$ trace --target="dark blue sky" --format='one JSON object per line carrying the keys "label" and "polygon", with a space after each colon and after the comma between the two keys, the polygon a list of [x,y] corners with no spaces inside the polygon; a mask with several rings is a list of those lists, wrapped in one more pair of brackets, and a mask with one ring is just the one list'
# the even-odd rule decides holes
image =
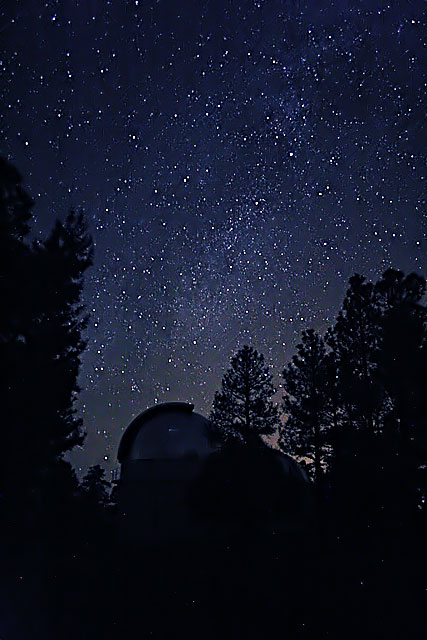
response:
{"label": "dark blue sky", "polygon": [[387,2],[171,1],[70,0],[41,2],[2,3],[1,32],[1,153],[18,166],[35,201],[35,233],[45,234],[56,216],[64,216],[71,206],[84,208],[96,245],[95,265],[88,275],[85,297],[90,315],[88,343],[81,375],[81,404],[88,436],[83,450],[73,455],[77,465],[113,464],[121,431],[134,415],[157,400],[192,400],[205,415],[232,353],[247,342],[262,351],[276,375],[292,354],[301,330],[311,325],[324,332],[339,309],[349,276],[357,271],[375,280],[388,266],[420,272],[426,266],[425,147],[423,136],[426,55],[421,42],[426,34],[422,0]]}

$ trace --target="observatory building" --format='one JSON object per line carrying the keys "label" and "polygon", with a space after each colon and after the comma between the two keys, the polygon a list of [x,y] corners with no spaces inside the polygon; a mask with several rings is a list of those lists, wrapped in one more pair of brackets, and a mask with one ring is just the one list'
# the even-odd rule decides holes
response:
{"label": "observatory building", "polygon": [[181,402],[172,402],[153,406],[136,417],[123,434],[118,451],[118,459],[121,464],[119,499],[119,509],[122,533],[126,539],[137,539],[155,542],[198,533],[198,528],[192,520],[187,500],[189,488],[196,479],[209,455],[219,448],[214,441],[208,420],[201,415],[195,412],[192,404]]}
{"label": "observatory building", "polygon": [[[195,516],[190,497],[198,486],[206,486],[202,480],[220,453],[221,448],[207,419],[195,412],[193,404],[182,402],[171,402],[153,406],[136,417],[123,434],[118,451],[118,459],[121,465],[118,508],[120,537],[125,541],[163,543],[170,540],[202,538],[213,534],[212,523]],[[261,448],[269,451],[284,478],[289,480],[289,486],[302,488],[301,496],[306,495],[309,482],[304,472],[292,458],[261,444]],[[221,470],[216,472],[209,482],[215,502],[217,482],[228,488],[222,481],[224,474],[223,467],[217,467]],[[304,497],[301,501],[301,513],[307,510]],[[201,500],[206,499],[203,493]]]}

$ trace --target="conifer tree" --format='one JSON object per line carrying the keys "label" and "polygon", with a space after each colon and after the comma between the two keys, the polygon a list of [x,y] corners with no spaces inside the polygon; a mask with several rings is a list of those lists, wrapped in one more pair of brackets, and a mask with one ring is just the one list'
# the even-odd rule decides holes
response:
{"label": "conifer tree", "polygon": [[44,373],[44,380],[39,380],[42,386],[48,385],[50,396],[49,403],[37,401],[38,397],[44,398],[45,394],[40,387],[35,386],[34,407],[39,413],[39,419],[45,424],[47,441],[44,445],[49,456],[60,457],[75,446],[82,444],[84,438],[81,428],[81,419],[76,416],[75,402],[79,389],[77,378],[81,362],[80,357],[86,345],[83,334],[88,318],[83,314],[82,294],[85,270],[92,264],[92,241],[88,233],[82,214],[71,211],[63,222],[57,221],[48,238],[35,249],[36,267],[39,276],[34,331],[35,341],[34,345],[39,368]]}
{"label": "conifer tree", "polygon": [[382,409],[382,395],[380,387],[376,382],[375,374],[376,364],[376,351],[378,343],[378,325],[379,321],[375,290],[372,284],[365,281],[364,277],[357,274],[350,278],[348,290],[334,327],[327,332],[326,341],[333,352],[336,364],[340,388],[340,394],[347,421],[349,426],[368,428],[372,432],[378,426],[379,416]]}
{"label": "conifer tree", "polygon": [[297,347],[297,353],[283,370],[284,388],[283,409],[287,420],[281,431],[281,442],[284,448],[294,455],[310,457],[314,460],[314,476],[317,483],[320,479],[322,471],[322,459],[324,454],[323,439],[326,426],[327,397],[325,391],[325,383],[326,373],[325,369],[326,349],[322,338],[314,330],[310,329],[302,332],[302,341]]}
{"label": "conifer tree", "polygon": [[329,351],[325,354],[324,365],[324,391],[326,398],[325,415],[328,415],[328,421],[331,426],[332,431],[336,432],[343,423],[344,413],[342,405],[342,391],[339,378],[339,372],[337,360],[334,351]]}
{"label": "conifer tree", "polygon": [[[18,368],[22,354],[25,350],[25,334],[29,319],[31,306],[29,302],[29,285],[31,274],[31,266],[30,247],[26,241],[33,202],[22,186],[22,178],[18,171],[4,159],[0,157],[0,297],[2,309],[0,316],[0,362],[1,378],[0,395],[3,414],[7,416],[14,413],[22,388],[22,375]],[[7,449],[7,433],[2,440]]]}
{"label": "conifer tree", "polygon": [[0,298],[2,302],[2,312],[0,316],[0,340],[2,344],[15,343],[21,334],[21,324],[28,312],[27,300],[28,266],[29,246],[26,241],[29,230],[29,224],[33,202],[23,187],[21,175],[13,166],[0,156]]}
{"label": "conifer tree", "polygon": [[427,412],[427,403],[425,391],[425,382],[427,378],[427,311],[423,299],[426,289],[425,277],[413,273],[405,276],[403,272],[389,268],[375,285],[381,317],[380,324],[380,335],[377,356],[378,371],[377,376],[391,403],[390,417],[399,430],[400,445],[405,448],[410,441],[420,436],[420,428],[425,427],[425,416]]}
{"label": "conifer tree", "polygon": [[[25,239],[29,231],[32,201],[23,188],[21,176],[8,162],[0,160],[0,292],[4,310],[0,317],[0,397],[4,418],[1,425],[2,440],[5,452],[0,489],[8,505],[36,496],[42,486],[47,486],[46,476],[51,468],[53,474],[64,453],[83,441],[80,419],[76,416],[74,403],[78,390],[77,379],[80,363],[80,356],[85,346],[82,334],[86,321],[83,315],[81,300],[84,272],[92,262],[92,245],[81,214],[70,213],[64,223],[58,221],[46,240],[31,246]],[[20,464],[16,466],[16,455],[19,455]]]}
{"label": "conifer tree", "polygon": [[[33,265],[31,248],[26,239],[28,235],[33,202],[23,187],[21,174],[5,159],[0,158],[0,297],[2,310],[0,314],[0,402],[2,409],[1,434],[3,453],[0,475],[0,492],[3,496],[2,505],[7,505],[9,493],[16,493],[24,482],[15,469],[15,459],[12,452],[19,450],[21,454],[27,440],[28,426],[25,419],[27,408],[25,392],[27,388],[27,358],[28,348],[26,339],[32,311],[31,298],[31,288]],[[25,455],[22,455],[20,466],[26,467]]]}
{"label": "conifer tree", "polygon": [[247,441],[257,436],[273,434],[280,425],[279,411],[272,398],[275,392],[269,370],[265,363],[263,355],[251,347],[246,345],[231,358],[231,365],[225,374],[222,381],[221,390],[216,392],[210,417],[211,423],[222,439],[227,440]]}
{"label": "conifer tree", "polygon": [[91,505],[97,505],[101,507],[105,507],[109,503],[110,484],[105,477],[105,470],[99,465],[95,465],[90,467],[83,479],[81,486],[85,496]]}

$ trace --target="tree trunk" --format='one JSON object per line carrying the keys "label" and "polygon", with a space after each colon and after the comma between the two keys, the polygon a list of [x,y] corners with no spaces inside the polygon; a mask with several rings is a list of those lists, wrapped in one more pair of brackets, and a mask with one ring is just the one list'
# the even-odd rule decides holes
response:
{"label": "tree trunk", "polygon": [[313,420],[314,426],[314,443],[315,481],[316,485],[318,486],[321,476],[321,458],[320,439],[320,435],[319,422],[317,413],[316,413]]}
{"label": "tree trunk", "polygon": [[[366,340],[365,329],[360,306],[359,307],[359,326],[361,343],[361,347],[362,365],[364,382],[365,394],[365,402],[370,402],[370,390],[369,386],[370,378],[368,370]],[[366,405],[365,410],[365,420],[367,428],[369,429],[372,434],[373,430],[373,421],[371,408]]]}
{"label": "tree trunk", "polygon": [[245,366],[245,392],[244,390],[245,396],[245,423],[246,432],[249,433],[250,429],[250,398],[249,377],[248,364],[246,361]]}

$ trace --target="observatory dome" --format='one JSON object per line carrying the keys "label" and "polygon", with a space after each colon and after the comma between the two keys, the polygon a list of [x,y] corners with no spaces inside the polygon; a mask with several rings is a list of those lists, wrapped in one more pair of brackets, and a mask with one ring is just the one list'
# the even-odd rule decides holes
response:
{"label": "observatory dome", "polygon": [[118,459],[121,464],[118,499],[121,537],[124,541],[138,543],[142,541],[155,544],[180,539],[216,539],[219,531],[225,536],[234,526],[231,522],[224,525],[220,517],[206,515],[203,510],[206,503],[218,505],[218,490],[223,489],[219,502],[232,513],[241,508],[242,494],[246,496],[244,504],[248,514],[256,507],[264,509],[265,499],[257,500],[252,496],[260,494],[260,487],[264,481],[266,495],[271,492],[270,482],[281,495],[286,496],[286,512],[281,507],[274,519],[274,528],[278,530],[304,525],[305,513],[309,507],[307,500],[308,481],[304,472],[290,456],[271,449],[258,440],[256,447],[224,449],[217,440],[209,420],[194,411],[193,403],[171,402],[150,407],[134,419],[124,432],[119,445]]}
{"label": "observatory dome", "polygon": [[188,456],[205,457],[217,449],[209,425],[209,421],[201,415],[193,411],[194,405],[190,403],[180,402],[170,402],[153,406],[136,417],[123,434],[118,451],[118,459],[120,463],[141,460],[156,460],[177,459]]}

